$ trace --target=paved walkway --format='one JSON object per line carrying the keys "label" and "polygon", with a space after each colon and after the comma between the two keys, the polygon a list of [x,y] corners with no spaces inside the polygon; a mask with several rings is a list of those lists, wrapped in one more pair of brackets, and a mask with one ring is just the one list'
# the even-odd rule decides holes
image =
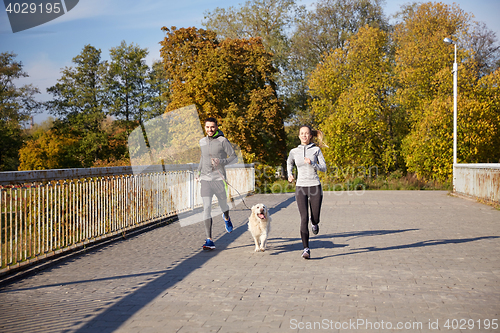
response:
{"label": "paved walkway", "polygon": [[246,198],[248,205],[262,202],[272,207],[273,223],[268,251],[256,254],[246,223],[248,212],[239,207],[231,215],[236,228],[231,234],[224,233],[221,219],[216,219],[216,251],[200,252],[204,236],[202,223],[182,227],[177,223],[164,226],[63,261],[38,274],[4,287],[0,290],[0,332],[232,332],[405,332],[474,332],[500,331],[500,211],[483,204],[450,196],[445,192],[407,191],[368,191],[361,195],[342,193],[325,193],[320,234],[311,239],[311,260],[302,260],[297,208],[292,194],[258,195]]}

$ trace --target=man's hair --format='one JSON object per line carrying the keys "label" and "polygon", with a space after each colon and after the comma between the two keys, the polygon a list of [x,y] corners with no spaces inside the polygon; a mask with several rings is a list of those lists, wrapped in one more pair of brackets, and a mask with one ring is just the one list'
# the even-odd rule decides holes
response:
{"label": "man's hair", "polygon": [[214,123],[218,126],[217,120],[213,117],[209,117],[205,119],[205,125],[207,122],[211,122]]}

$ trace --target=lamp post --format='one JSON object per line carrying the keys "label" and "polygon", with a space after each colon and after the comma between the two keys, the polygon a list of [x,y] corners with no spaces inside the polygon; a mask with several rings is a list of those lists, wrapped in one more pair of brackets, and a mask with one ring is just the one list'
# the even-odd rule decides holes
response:
{"label": "lamp post", "polygon": [[[445,43],[454,45],[454,52],[453,77],[453,84],[454,102],[453,125],[453,169],[457,163],[457,76],[458,72],[457,57],[457,43],[449,38],[445,38],[444,41]],[[455,190],[455,181],[454,168],[453,171],[453,190]]]}

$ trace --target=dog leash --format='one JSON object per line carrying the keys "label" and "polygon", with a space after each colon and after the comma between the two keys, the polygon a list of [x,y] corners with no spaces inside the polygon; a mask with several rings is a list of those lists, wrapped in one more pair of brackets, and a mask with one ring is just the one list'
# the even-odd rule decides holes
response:
{"label": "dog leash", "polygon": [[238,194],[241,198],[241,199],[245,206],[248,210],[252,210],[248,206],[244,200],[242,196],[236,188],[230,184],[224,176],[220,171],[218,168],[216,168],[219,174],[223,180],[224,183],[234,189]]}
{"label": "dog leash", "polygon": [[[222,174],[217,166],[215,166],[212,164],[212,167],[216,167],[215,168],[221,177],[224,183],[228,186],[229,186],[235,190],[241,198],[245,206],[248,210],[251,210],[246,203],[243,198],[239,191],[227,181],[227,178]],[[209,156],[212,163],[212,160],[213,160],[212,155],[210,149],[210,145],[209,147]],[[218,134],[218,131],[217,132]]]}

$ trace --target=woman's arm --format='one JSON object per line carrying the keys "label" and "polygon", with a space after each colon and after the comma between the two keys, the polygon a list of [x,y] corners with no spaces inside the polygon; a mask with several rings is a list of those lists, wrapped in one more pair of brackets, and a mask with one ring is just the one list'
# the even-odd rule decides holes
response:
{"label": "woman's arm", "polygon": [[294,180],[293,173],[293,166],[294,162],[293,153],[291,150],[287,159],[287,169],[288,181],[291,182]]}
{"label": "woman's arm", "polygon": [[317,155],[317,163],[310,164],[315,168],[315,169],[322,172],[326,172],[327,167],[326,166],[326,162],[322,153],[321,149],[319,149],[319,151]]}

